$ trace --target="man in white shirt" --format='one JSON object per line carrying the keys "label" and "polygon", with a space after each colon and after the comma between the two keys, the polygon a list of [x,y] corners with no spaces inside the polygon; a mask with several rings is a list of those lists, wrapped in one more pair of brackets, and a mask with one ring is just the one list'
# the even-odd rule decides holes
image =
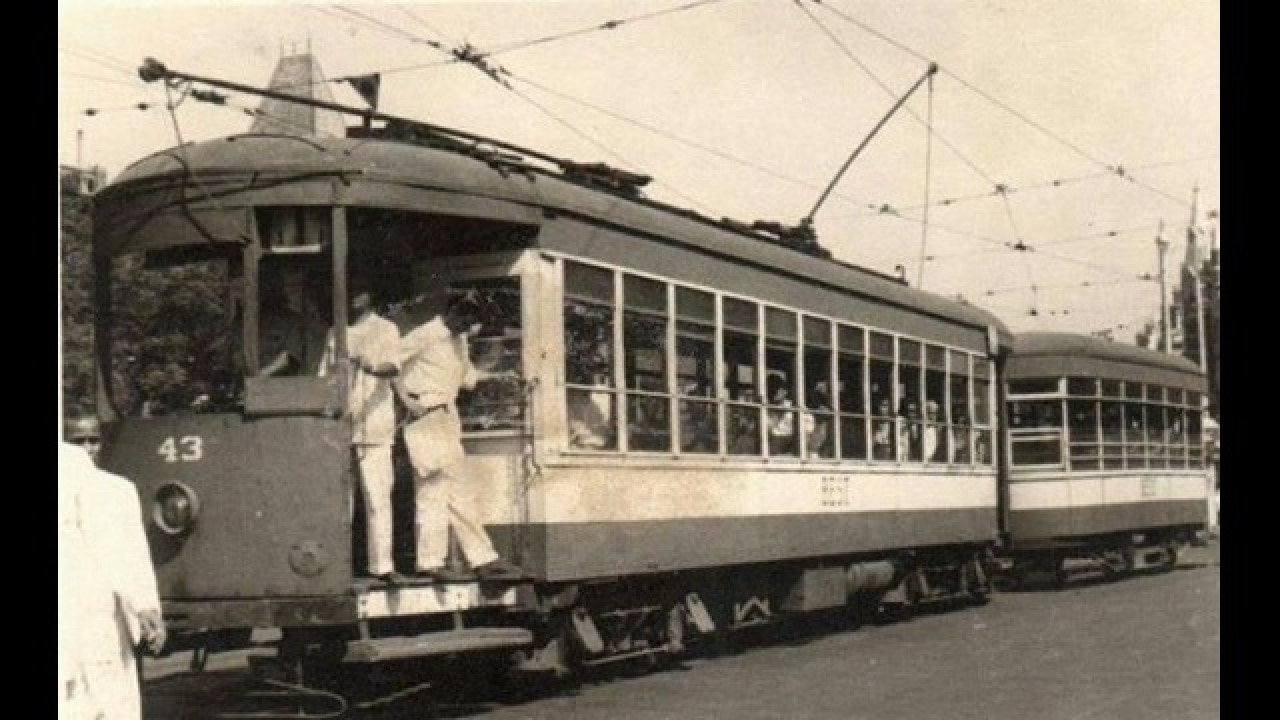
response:
{"label": "man in white shirt", "polygon": [[[350,324],[347,333],[350,368],[348,392],[348,406],[353,425],[352,446],[357,458],[366,517],[368,573],[391,585],[403,580],[395,572],[392,553],[393,533],[392,496],[394,481],[392,450],[396,430],[392,384],[400,369],[400,335],[396,324],[376,313],[367,279],[353,275],[349,292]],[[330,332],[319,374],[324,376],[335,359],[334,336]]]}
{"label": "man in white shirt", "polygon": [[59,719],[136,720],[142,716],[136,647],[157,654],[165,643],[166,635],[138,497],[132,482],[98,469],[84,448],[63,441],[59,448],[58,506],[59,514],[58,608]]}
{"label": "man in white shirt", "polygon": [[401,378],[393,387],[413,419],[404,429],[404,440],[415,472],[417,573],[441,582],[460,582],[473,579],[472,575],[449,569],[445,564],[448,548],[448,528],[453,526],[462,551],[478,576],[487,579],[519,579],[524,571],[499,557],[482,525],[475,521],[473,512],[460,504],[462,497],[455,492],[458,469],[465,455],[461,439],[461,423],[455,403],[460,388],[473,388],[481,376],[469,358],[467,331],[472,327],[474,310],[456,297],[429,320],[401,338]]}

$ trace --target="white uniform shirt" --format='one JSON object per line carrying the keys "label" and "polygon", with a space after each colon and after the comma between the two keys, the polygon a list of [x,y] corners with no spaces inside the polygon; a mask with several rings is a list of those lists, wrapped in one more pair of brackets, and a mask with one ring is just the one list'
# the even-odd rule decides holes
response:
{"label": "white uniform shirt", "polygon": [[417,395],[420,403],[428,407],[443,404],[452,407],[460,388],[474,388],[479,375],[470,360],[466,335],[454,336],[438,316],[405,335],[400,342],[403,377],[402,382],[407,392]]}
{"label": "white uniform shirt", "polygon": [[129,481],[96,468],[83,449],[63,443],[59,452],[59,644],[60,718],[97,717],[135,719],[140,716],[140,698],[133,647],[141,641],[138,614],[147,610],[159,613],[160,605],[136,487]]}
{"label": "white uniform shirt", "polygon": [[[395,436],[395,416],[393,395],[389,378],[380,378],[354,365],[350,374],[349,403],[353,420],[353,442],[358,444],[391,445]],[[351,356],[361,356],[366,366],[376,367],[388,363],[400,369],[400,337],[398,328],[393,322],[371,312],[348,328],[348,351]],[[330,332],[326,353],[326,362],[321,365],[320,375],[324,375],[335,354],[333,336]]]}

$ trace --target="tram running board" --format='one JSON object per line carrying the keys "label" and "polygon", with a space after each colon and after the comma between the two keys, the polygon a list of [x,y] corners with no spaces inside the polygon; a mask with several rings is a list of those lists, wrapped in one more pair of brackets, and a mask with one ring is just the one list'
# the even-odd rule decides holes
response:
{"label": "tram running board", "polygon": [[506,627],[474,627],[430,633],[411,637],[392,637],[361,639],[348,642],[343,663],[370,663],[447,654],[489,650],[514,649],[529,646],[533,641],[532,632],[524,628]]}

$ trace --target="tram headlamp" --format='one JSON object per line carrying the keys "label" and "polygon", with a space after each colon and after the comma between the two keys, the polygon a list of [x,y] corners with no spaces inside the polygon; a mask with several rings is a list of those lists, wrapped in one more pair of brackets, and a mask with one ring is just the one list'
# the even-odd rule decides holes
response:
{"label": "tram headlamp", "polygon": [[156,491],[152,511],[152,517],[156,525],[167,534],[176,536],[188,533],[193,529],[199,513],[199,500],[194,490],[184,484],[175,482],[164,485]]}

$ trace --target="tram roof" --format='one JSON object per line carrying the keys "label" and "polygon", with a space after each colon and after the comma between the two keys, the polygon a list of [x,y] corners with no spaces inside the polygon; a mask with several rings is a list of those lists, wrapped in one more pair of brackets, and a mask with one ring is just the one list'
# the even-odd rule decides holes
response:
{"label": "tram roof", "polygon": [[1107,340],[1088,335],[1065,333],[1019,333],[1014,336],[1013,348],[1007,364],[1007,374],[1010,379],[1052,376],[1087,376],[1171,385],[1199,392],[1207,392],[1207,382],[1204,374],[1197,365],[1183,357]]}
{"label": "tram roof", "polygon": [[[592,185],[496,151],[436,148],[388,138],[344,138],[246,134],[223,137],[154,153],[128,167],[98,194],[98,205],[105,212],[126,198],[173,206],[175,194],[173,180],[189,175],[200,182],[185,181],[187,202],[205,209],[246,205],[235,197],[253,195],[253,204],[340,204],[444,212],[450,199],[464,207],[456,213],[536,225],[543,223],[549,212],[576,216],[588,222],[603,223],[823,284],[953,322],[979,328],[995,327],[1001,347],[1009,347],[1014,336],[997,316],[975,306],[909,287],[896,279],[873,270],[800,251],[775,240],[684,209]],[[120,237],[105,242],[112,247],[127,240]],[[343,188],[335,190],[339,177]]]}

